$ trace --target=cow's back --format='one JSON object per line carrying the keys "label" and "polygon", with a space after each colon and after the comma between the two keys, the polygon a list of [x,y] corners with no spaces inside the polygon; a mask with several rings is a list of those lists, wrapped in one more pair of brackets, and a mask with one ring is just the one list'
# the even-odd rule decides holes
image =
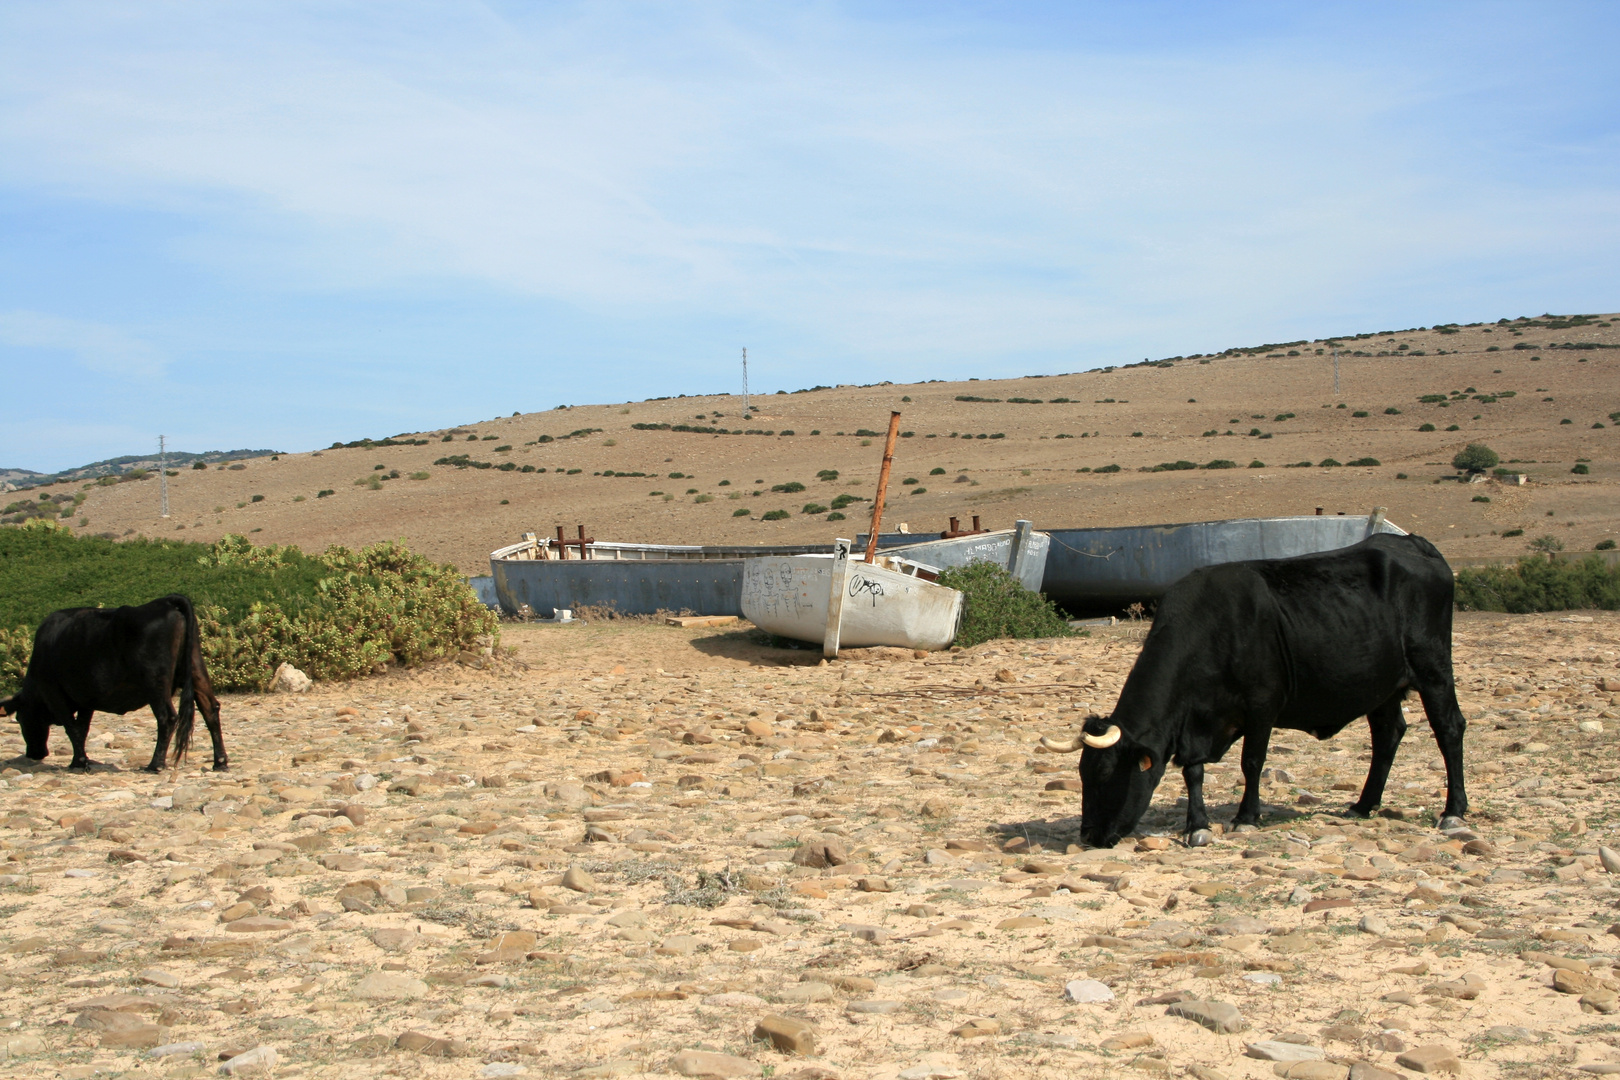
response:
{"label": "cow's back", "polygon": [[174,680],[177,645],[184,640],[186,619],[167,597],[143,605],[112,608],[71,608],[51,612],[39,625],[25,681],[34,691],[60,703],[122,713],[148,704],[153,687],[168,687]]}

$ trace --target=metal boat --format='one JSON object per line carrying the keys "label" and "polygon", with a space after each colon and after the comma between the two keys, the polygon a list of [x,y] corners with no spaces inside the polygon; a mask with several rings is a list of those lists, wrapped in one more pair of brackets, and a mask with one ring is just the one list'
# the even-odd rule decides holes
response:
{"label": "metal boat", "polygon": [[1073,613],[1117,610],[1134,603],[1148,603],[1161,597],[1169,586],[1196,568],[1225,562],[1289,557],[1347,547],[1377,532],[1405,535],[1404,531],[1387,521],[1381,508],[1371,514],[1238,519],[1191,523],[1107,528],[1050,529],[1051,545],[1041,589],[1048,597]]}
{"label": "metal boat", "polygon": [[[652,614],[661,611],[740,616],[744,564],[760,558],[833,553],[833,544],[784,546],[662,545],[539,537],[531,533],[516,543],[490,553],[495,592],[503,611],[517,615],[525,605],[536,617],[551,618],[557,609],[610,608],[621,614]],[[974,561],[990,561],[1005,568],[1032,590],[1040,587],[1051,539],[1022,520],[1015,527],[941,539],[925,539],[929,534],[879,533],[879,550],[937,568],[962,566]]]}

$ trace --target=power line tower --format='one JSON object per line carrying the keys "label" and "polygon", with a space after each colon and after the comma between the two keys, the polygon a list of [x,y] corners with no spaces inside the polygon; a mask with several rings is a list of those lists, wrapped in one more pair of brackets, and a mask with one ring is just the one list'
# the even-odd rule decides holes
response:
{"label": "power line tower", "polygon": [[742,351],[743,398],[744,402],[743,412],[745,419],[748,415],[750,410],[749,400],[747,350],[745,346]]}
{"label": "power line tower", "polygon": [[167,483],[168,478],[166,464],[166,439],[165,435],[159,435],[161,510],[161,516],[165,519],[170,517]]}

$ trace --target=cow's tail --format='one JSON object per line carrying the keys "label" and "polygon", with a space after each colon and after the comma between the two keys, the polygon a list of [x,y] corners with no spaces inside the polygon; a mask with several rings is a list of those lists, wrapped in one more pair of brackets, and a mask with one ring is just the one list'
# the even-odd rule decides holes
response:
{"label": "cow's tail", "polygon": [[172,754],[172,764],[177,766],[183,762],[188,751],[192,736],[196,711],[195,673],[200,657],[200,635],[195,610],[189,598],[177,594],[170,597],[171,604],[184,615],[186,625],[181,660],[183,673]]}

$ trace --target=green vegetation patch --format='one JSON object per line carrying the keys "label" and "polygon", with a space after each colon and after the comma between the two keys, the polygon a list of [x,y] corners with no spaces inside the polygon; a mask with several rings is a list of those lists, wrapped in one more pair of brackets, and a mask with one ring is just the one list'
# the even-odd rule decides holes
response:
{"label": "green vegetation patch", "polygon": [[998,638],[1037,638],[1073,636],[1073,632],[1052,603],[1041,594],[1027,589],[1004,569],[990,562],[978,561],[963,567],[948,568],[939,575],[938,583],[964,593],[964,611],[954,644],[967,647]]}
{"label": "green vegetation patch", "polygon": [[1456,604],[1459,610],[1523,613],[1576,609],[1620,610],[1620,567],[1610,567],[1598,556],[1590,556],[1579,561],[1565,560],[1550,561],[1544,557],[1525,557],[1515,567],[1487,567],[1459,571],[1456,581]]}
{"label": "green vegetation patch", "polygon": [[0,693],[12,693],[22,677],[35,626],[51,611],[66,607],[138,605],[172,592],[184,593],[197,605],[205,659],[216,689],[263,690],[279,664],[286,661],[317,680],[351,678],[390,662],[411,667],[473,648],[498,633],[498,623],[453,566],[433,563],[390,541],[356,552],[336,546],[315,557],[292,547],[255,547],[241,536],[227,535],[214,544],[142,539],[118,542],[96,536],[75,536],[44,523],[0,530]]}

